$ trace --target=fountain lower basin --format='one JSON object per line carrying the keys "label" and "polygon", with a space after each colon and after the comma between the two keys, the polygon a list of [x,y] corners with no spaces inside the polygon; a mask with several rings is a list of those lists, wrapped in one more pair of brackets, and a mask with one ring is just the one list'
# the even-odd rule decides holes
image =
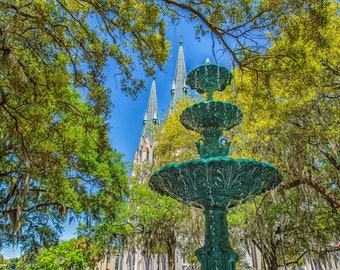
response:
{"label": "fountain lower basin", "polygon": [[230,208],[238,204],[243,203],[252,198],[268,190],[275,188],[282,180],[282,176],[279,171],[269,164],[248,159],[234,159],[226,157],[211,157],[211,158],[192,160],[177,164],[171,164],[164,167],[154,173],[150,180],[150,185],[152,189],[157,191],[163,195],[169,196],[184,203],[206,208]]}

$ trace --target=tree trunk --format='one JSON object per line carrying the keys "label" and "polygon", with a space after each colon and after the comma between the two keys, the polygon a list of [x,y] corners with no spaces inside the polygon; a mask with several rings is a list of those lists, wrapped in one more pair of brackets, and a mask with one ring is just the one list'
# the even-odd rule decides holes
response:
{"label": "tree trunk", "polygon": [[271,260],[269,264],[268,265],[268,269],[271,270],[277,270],[278,269],[278,265],[276,259],[275,260]]}
{"label": "tree trunk", "polygon": [[175,254],[176,240],[176,236],[174,230],[171,229],[169,233],[169,237],[167,242],[167,246],[168,262],[168,270],[175,270]]}
{"label": "tree trunk", "polygon": [[276,253],[275,251],[272,251],[267,257],[268,270],[277,270],[279,266],[277,262],[277,258]]}
{"label": "tree trunk", "polygon": [[263,261],[265,264],[265,269],[272,270],[277,270],[279,266],[277,260],[276,252],[277,250],[277,246],[272,240],[264,241],[260,244],[253,240],[252,242],[259,250],[262,257]]}

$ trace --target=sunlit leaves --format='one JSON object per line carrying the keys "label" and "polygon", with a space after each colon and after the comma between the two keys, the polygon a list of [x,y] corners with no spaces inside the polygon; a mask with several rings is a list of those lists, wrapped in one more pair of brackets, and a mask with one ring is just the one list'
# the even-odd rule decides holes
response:
{"label": "sunlit leaves", "polygon": [[71,240],[61,243],[48,249],[41,250],[39,256],[36,257],[34,265],[32,264],[30,269],[80,269],[84,269],[85,265],[85,257],[82,249],[77,247],[77,243],[75,239],[71,239]]}
{"label": "sunlit leaves", "polygon": [[[339,29],[338,6],[331,4],[322,6],[320,2],[319,10],[315,11],[316,6],[307,6],[305,12],[299,11],[299,16],[292,14],[289,22],[280,33],[280,39],[276,39],[272,46],[263,55],[264,61],[259,59],[251,65],[252,72],[235,73],[235,91],[227,92],[223,98],[234,102],[242,108],[245,116],[243,121],[234,134],[233,155],[240,155],[271,162],[284,174],[284,183],[271,201],[269,194],[260,201],[256,200],[256,215],[250,215],[244,230],[245,238],[251,237],[258,247],[266,254],[275,239],[271,233],[279,225],[284,235],[284,244],[287,262],[295,262],[305,251],[312,257],[326,256],[325,247],[332,251],[332,243],[339,237],[332,233],[337,230],[334,226],[339,220],[339,216],[335,210],[339,207],[339,192],[337,188],[331,188],[332,184],[338,188],[339,180],[337,162],[339,155],[339,133],[334,131],[340,117],[336,109],[339,105],[338,69],[339,41],[335,29]],[[313,29],[309,28],[311,17],[315,18]],[[268,265],[273,260],[265,255]],[[279,263],[283,265],[283,259],[278,257]],[[332,69],[326,63],[332,62]],[[281,54],[280,58],[272,57]],[[279,244],[276,249],[282,249]]]}
{"label": "sunlit leaves", "polygon": [[[276,166],[284,175],[284,182],[278,190],[260,197],[246,205],[236,207],[230,218],[233,236],[245,243],[250,239],[261,250],[265,260],[274,270],[278,265],[284,263],[281,253],[283,244],[286,254],[286,262],[297,264],[303,254],[318,258],[326,255],[325,250],[334,250],[333,244],[339,236],[335,224],[339,221],[338,208],[340,204],[339,197],[339,134],[338,130],[339,120],[339,32],[338,3],[333,1],[304,2],[278,1],[261,1],[264,14],[256,18],[246,27],[260,23],[259,29],[266,29],[270,43],[265,51],[255,47],[253,53],[245,47],[241,59],[249,70],[234,70],[235,86],[214,98],[235,103],[244,111],[244,119],[241,125],[224,134],[232,141],[231,157],[246,157],[269,162]],[[180,161],[187,160],[190,156],[189,143],[184,146],[177,142],[176,138],[187,142],[195,140],[191,135],[185,136],[185,132],[175,121],[165,129],[170,133],[159,137],[163,139],[156,148],[155,153],[159,153],[161,165]],[[199,6],[182,1],[177,6],[189,11],[189,6],[209,18],[215,18],[214,23],[222,18],[216,3],[207,2]],[[209,28],[214,32],[230,34],[230,28],[221,22],[215,29]],[[284,240],[278,240],[275,231],[280,227]],[[280,16],[267,17],[267,21],[261,19],[280,10]],[[256,10],[254,6],[248,5],[248,14]],[[234,23],[238,20],[236,10],[233,15]],[[242,28],[235,28],[238,33],[242,34]],[[245,6],[252,1],[244,1]],[[246,18],[239,17],[241,22]],[[268,22],[267,27],[263,23]]]}
{"label": "sunlit leaves", "polygon": [[199,140],[199,135],[195,132],[185,129],[179,120],[180,115],[183,109],[189,105],[192,105],[193,102],[186,99],[177,104],[174,112],[168,115],[162,128],[156,135],[157,146],[155,146],[154,153],[156,161],[156,166],[159,167],[172,163],[184,161],[194,157],[198,156],[196,149],[195,142]]}

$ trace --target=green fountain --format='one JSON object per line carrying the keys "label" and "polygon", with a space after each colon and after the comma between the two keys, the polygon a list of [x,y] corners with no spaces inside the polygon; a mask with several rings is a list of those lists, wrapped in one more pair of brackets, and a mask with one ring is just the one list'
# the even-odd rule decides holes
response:
{"label": "green fountain", "polygon": [[197,149],[200,159],[191,160],[177,164],[170,164],[158,170],[152,175],[149,183],[152,189],[163,195],[169,196],[184,203],[193,205],[204,209],[205,223],[205,238],[204,247],[198,249],[195,254],[200,262],[202,270],[235,270],[238,256],[230,246],[227,219],[227,210],[256,196],[266,191],[274,188],[282,181],[282,177],[278,170],[269,164],[248,159],[233,159],[228,157],[230,144],[227,140],[222,137],[224,131],[229,130],[241,122],[243,115],[242,110],[235,104],[213,100],[213,92],[222,91],[231,83],[232,73],[226,68],[208,63],[198,67],[188,74],[186,83],[193,89],[202,94],[206,92],[207,100],[195,104],[185,109],[180,116],[180,121],[185,128],[200,133],[202,137],[196,144]]}

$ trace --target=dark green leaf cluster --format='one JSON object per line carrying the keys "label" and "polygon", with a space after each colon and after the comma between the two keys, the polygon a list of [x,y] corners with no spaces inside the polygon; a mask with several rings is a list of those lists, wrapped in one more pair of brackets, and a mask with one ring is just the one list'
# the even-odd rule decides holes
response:
{"label": "dark green leaf cluster", "polygon": [[0,1],[0,187],[0,246],[18,242],[34,252],[42,246],[54,245],[62,229],[61,224],[66,218],[85,217],[88,224],[97,224],[104,219],[114,220],[122,205],[122,201],[127,191],[127,175],[120,154],[115,152],[109,144],[107,119],[110,105],[109,91],[104,86],[103,68],[110,56],[116,61],[123,77],[134,84],[133,74],[134,64],[127,52],[129,46],[144,60],[145,68],[149,73],[148,65],[155,66],[163,63],[167,55],[163,24],[155,7],[151,3],[137,2],[126,3],[113,1],[93,2],[73,2],[55,1],[43,3],[27,1],[14,2]]}

